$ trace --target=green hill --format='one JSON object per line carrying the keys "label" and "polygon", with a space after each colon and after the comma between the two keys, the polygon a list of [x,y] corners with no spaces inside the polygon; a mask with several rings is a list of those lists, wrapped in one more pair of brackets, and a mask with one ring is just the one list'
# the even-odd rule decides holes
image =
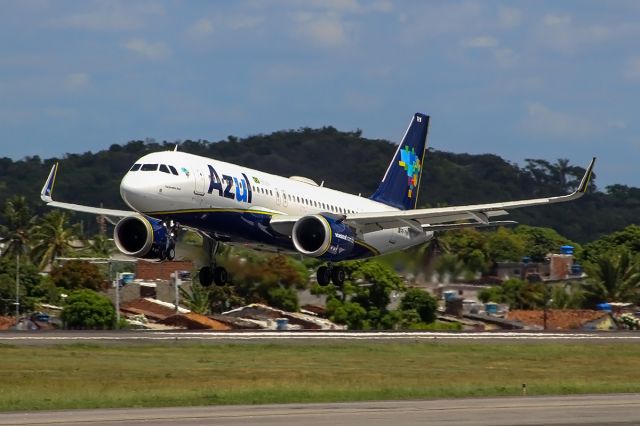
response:
{"label": "green hill", "polygon": [[[367,196],[373,192],[397,146],[387,141],[362,138],[360,132],[341,132],[332,127],[324,128],[283,131],[240,139],[230,136],[227,140],[215,142],[186,140],[180,144],[180,150],[242,165],[281,175],[302,175],[324,183],[329,187]],[[551,195],[561,195],[572,188],[585,170],[559,160],[553,164],[542,160],[529,160],[525,166],[520,167],[492,154],[475,155],[459,154],[430,150],[425,161],[419,200],[419,206],[450,205],[509,200]],[[174,148],[175,143],[148,141],[132,141],[124,145],[112,145],[109,149],[95,153],[67,154],[64,158],[43,160],[38,157],[30,157],[17,161],[6,158],[0,159],[0,206],[10,195],[21,194],[27,196],[39,213],[46,210],[39,199],[39,192],[52,163],[61,161],[54,197],[63,201],[115,208],[126,208],[119,195],[119,180],[135,160],[146,153]],[[551,227],[570,239],[585,242],[637,222],[640,212],[640,189],[617,185],[594,191],[577,202],[554,206],[531,208],[515,212],[510,218],[530,225]],[[96,222],[88,217],[85,223],[91,228]]]}

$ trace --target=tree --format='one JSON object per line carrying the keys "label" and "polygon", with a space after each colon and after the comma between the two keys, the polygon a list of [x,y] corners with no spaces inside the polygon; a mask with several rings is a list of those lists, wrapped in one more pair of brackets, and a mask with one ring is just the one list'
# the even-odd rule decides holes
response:
{"label": "tree", "polygon": [[85,251],[85,255],[93,257],[109,258],[116,248],[113,240],[104,235],[96,234],[89,243],[90,245]]}
{"label": "tree", "polygon": [[387,307],[391,300],[391,292],[404,290],[403,282],[391,268],[383,263],[375,261],[358,261],[345,264],[346,280],[341,288],[331,285],[323,287],[316,285],[312,288],[312,294],[327,294],[327,314],[332,321],[341,324],[346,324],[349,329],[386,329],[391,328],[399,321],[399,317],[388,311]]}
{"label": "tree", "polygon": [[585,294],[585,302],[588,307],[594,308],[597,304],[605,302],[635,302],[640,288],[640,266],[638,262],[638,258],[631,255],[629,251],[623,251],[619,254],[615,253],[603,256],[597,259],[596,263],[590,263],[586,265],[587,272],[589,277],[583,286]]}
{"label": "tree", "polygon": [[301,263],[289,257],[280,254],[266,256],[243,251],[228,259],[227,267],[234,283],[235,294],[245,299],[249,303],[265,303],[277,307],[297,310],[298,304],[295,288],[304,288],[307,281],[307,271]]}
{"label": "tree", "polygon": [[116,313],[114,307],[109,299],[105,296],[90,290],[85,289],[72,292],[67,299],[61,317],[65,327],[71,329],[110,329],[114,328],[116,321]]}
{"label": "tree", "polygon": [[579,309],[583,307],[585,295],[580,285],[568,282],[563,285],[556,285],[552,287],[551,294],[550,307],[556,309]]}
{"label": "tree", "polygon": [[523,236],[505,228],[501,227],[494,232],[487,234],[487,253],[489,258],[492,262],[507,261],[520,261],[526,252],[526,246]]}
{"label": "tree", "polygon": [[[448,276],[450,280],[455,282],[467,269],[463,261],[455,254],[445,254],[439,258],[436,264],[435,269],[438,275],[438,280],[443,281]],[[474,255],[470,254],[467,259],[480,259],[479,255],[477,251]]]}
{"label": "tree", "polygon": [[425,323],[431,323],[435,321],[438,304],[436,299],[428,293],[418,288],[411,288],[406,291],[400,303],[400,307],[403,311],[414,310],[416,311],[421,321]]}
{"label": "tree", "polygon": [[598,259],[608,256],[614,256],[625,251],[636,253],[640,253],[640,226],[636,225],[629,225],[623,229],[604,236],[599,239],[586,244],[583,251],[580,256],[582,260],[597,264]]}
{"label": "tree", "polygon": [[4,218],[6,225],[0,226],[0,232],[7,241],[7,245],[2,256],[14,258],[19,254],[24,255],[29,252],[32,241],[32,237],[35,226],[36,218],[31,211],[24,196],[15,196],[7,200],[4,211]]}
{"label": "tree", "polygon": [[511,309],[536,309],[544,307],[546,298],[544,284],[540,283],[532,283],[518,279],[510,279],[505,281],[499,286],[494,286],[487,289],[483,289],[478,295],[479,299],[484,303],[490,302],[503,303],[508,304]]}
{"label": "tree", "polygon": [[70,243],[72,239],[77,238],[79,234],[78,226],[68,226],[69,218],[66,212],[59,210],[53,210],[45,216],[35,229],[34,238],[37,242],[33,249],[34,257],[38,262],[39,267],[43,269],[48,265],[52,264],[56,258],[64,256],[70,251],[71,247]]}
{"label": "tree", "polygon": [[191,292],[187,291],[183,286],[179,287],[180,297],[184,305],[191,311],[204,315],[208,315],[211,311],[211,294],[208,289],[204,287],[195,279],[191,284]]}
{"label": "tree", "polygon": [[[43,280],[37,268],[27,259],[20,258],[20,283],[19,287],[20,299],[20,312],[27,312],[32,310],[35,303],[40,298],[39,287]],[[13,315],[15,311],[16,291],[16,260],[7,256],[0,258],[0,315]]]}
{"label": "tree", "polygon": [[515,234],[522,238],[526,247],[525,254],[531,257],[532,261],[539,262],[544,261],[547,254],[551,253],[558,252],[562,245],[570,245],[574,246],[577,255],[579,255],[581,248],[579,244],[571,241],[559,234],[554,230],[550,228],[535,227],[524,225],[520,225],[515,228]]}
{"label": "tree", "polygon": [[103,287],[105,282],[105,278],[97,266],[88,262],[80,260],[72,260],[66,262],[60,266],[54,267],[50,274],[53,283],[58,287],[69,290],[86,289],[97,290]]}
{"label": "tree", "polygon": [[[463,269],[475,272],[483,272],[487,270],[490,265],[487,253],[486,236],[477,229],[469,228],[448,232],[443,238],[450,249],[450,253],[454,253],[457,258],[464,264]],[[461,272],[455,275],[456,269],[452,268],[446,272],[450,272],[452,279],[456,279]],[[436,269],[438,272],[438,265]]]}

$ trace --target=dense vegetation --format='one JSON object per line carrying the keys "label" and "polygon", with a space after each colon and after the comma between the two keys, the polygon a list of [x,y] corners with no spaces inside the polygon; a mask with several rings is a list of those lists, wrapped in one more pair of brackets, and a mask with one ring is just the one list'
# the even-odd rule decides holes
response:
{"label": "dense vegetation", "polygon": [[[319,129],[306,128],[295,131],[283,131],[240,139],[230,136],[226,140],[215,142],[189,140],[181,142],[179,150],[248,166],[281,175],[303,175],[319,181],[326,181],[327,187],[367,195],[375,189],[396,147],[391,142],[362,138],[360,132],[340,132],[331,126]],[[495,155],[479,155],[459,154],[430,150],[426,158],[419,199],[420,206],[465,204],[561,194],[572,189],[585,170],[562,159],[553,162],[529,159],[524,166],[515,165]],[[60,200],[116,208],[125,208],[119,196],[119,180],[134,161],[146,153],[174,148],[174,142],[130,141],[124,145],[113,144],[109,149],[95,153],[67,154],[64,158],[43,160],[36,156],[17,161],[6,158],[0,159],[0,206],[12,195],[24,195],[31,206],[42,214],[46,209],[39,200],[39,191],[52,164],[59,160],[61,164],[54,195]],[[526,224],[550,227],[570,239],[580,242],[587,242],[636,222],[640,214],[640,189],[615,184],[597,192],[592,185],[592,194],[574,203],[526,209],[514,212],[512,218]],[[95,229],[95,219],[86,215],[84,227]]]}

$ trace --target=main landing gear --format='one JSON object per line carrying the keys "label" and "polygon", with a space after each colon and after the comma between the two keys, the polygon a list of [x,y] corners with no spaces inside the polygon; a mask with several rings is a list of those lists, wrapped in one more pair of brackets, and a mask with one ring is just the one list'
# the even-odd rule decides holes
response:
{"label": "main landing gear", "polygon": [[175,260],[176,252],[175,248],[176,244],[176,239],[179,229],[179,224],[172,220],[162,221],[162,226],[166,229],[167,237],[167,242],[165,248],[161,251],[159,255],[160,261],[168,260],[171,261]]}
{"label": "main landing gear", "polygon": [[319,267],[317,271],[317,281],[320,286],[327,286],[331,281],[335,285],[341,287],[344,283],[346,275],[343,267],[339,266],[334,266],[330,264],[328,265]]}
{"label": "main landing gear", "polygon": [[220,247],[221,243],[218,241],[208,237],[204,237],[203,244],[209,255],[209,266],[202,267],[199,272],[199,281],[202,286],[207,287],[214,283],[218,286],[224,286],[228,281],[228,275],[227,270],[223,267],[216,265],[215,260],[216,253]]}

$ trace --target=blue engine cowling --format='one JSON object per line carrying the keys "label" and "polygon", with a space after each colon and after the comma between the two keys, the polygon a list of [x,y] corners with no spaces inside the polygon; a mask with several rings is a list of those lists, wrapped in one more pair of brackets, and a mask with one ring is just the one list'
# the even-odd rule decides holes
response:
{"label": "blue engine cowling", "polygon": [[294,224],[292,232],[292,240],[295,247],[300,253],[308,256],[330,261],[340,261],[346,259],[353,250],[355,239],[353,230],[338,218],[325,214],[315,214],[302,217]]}
{"label": "blue engine cowling", "polygon": [[151,259],[164,259],[163,254],[169,243],[169,237],[166,227],[162,225],[162,221],[139,215],[133,215],[121,219],[116,225],[114,231],[114,241],[118,249],[126,255],[138,258]]}

